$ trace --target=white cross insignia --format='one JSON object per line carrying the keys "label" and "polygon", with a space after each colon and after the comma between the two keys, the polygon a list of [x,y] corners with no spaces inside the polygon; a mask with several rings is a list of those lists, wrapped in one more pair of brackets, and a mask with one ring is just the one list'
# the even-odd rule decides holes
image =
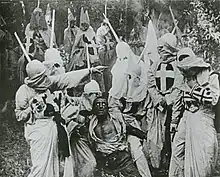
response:
{"label": "white cross insignia", "polygon": [[163,91],[167,91],[168,90],[173,86],[174,82],[174,70],[172,64],[166,63],[160,63],[157,69],[156,74],[156,84],[159,90],[163,92]]}

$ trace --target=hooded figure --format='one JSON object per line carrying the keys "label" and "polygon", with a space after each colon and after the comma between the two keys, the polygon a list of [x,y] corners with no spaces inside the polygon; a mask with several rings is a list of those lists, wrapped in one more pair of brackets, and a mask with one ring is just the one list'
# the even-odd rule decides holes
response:
{"label": "hooded figure", "polygon": [[99,57],[101,64],[108,67],[104,72],[103,74],[105,86],[105,89],[106,93],[110,90],[111,86],[112,80],[111,70],[116,60],[116,53],[115,48],[116,42],[113,38],[112,34],[110,33],[110,29],[105,19],[104,19],[101,25],[97,30],[96,35],[96,40],[98,45]]}
{"label": "hooded figure", "polygon": [[[25,136],[26,139],[30,145],[32,165],[31,171],[29,177],[33,176],[40,177],[59,177],[58,149],[57,148],[58,144],[57,139],[58,136],[57,131],[57,127],[55,122],[57,121],[56,116],[59,109],[58,102],[54,100],[54,95],[51,93],[56,90],[63,90],[69,88],[76,87],[81,80],[90,72],[88,69],[80,70],[54,76],[47,75],[46,67],[38,60],[33,60],[26,65],[27,78],[25,78],[25,84],[21,85],[16,93],[15,101],[16,105],[15,112],[17,120],[24,122]],[[93,69],[93,73],[98,70]]]}
{"label": "hooded figure", "polygon": [[45,91],[51,86],[51,82],[49,78],[47,77],[46,73],[46,69],[42,63],[37,61],[38,60],[34,60],[27,64],[26,69],[26,70],[28,77],[25,78],[24,83],[30,87],[38,91]]}
{"label": "hooded figure", "polygon": [[124,42],[119,42],[116,46],[116,51],[117,59],[111,70],[112,76],[112,86],[109,92],[109,98],[111,98],[111,97],[119,99],[125,96],[127,91],[126,74],[125,76],[128,66],[129,60],[134,60],[132,59],[136,57],[134,54],[131,50],[128,44]]}
{"label": "hooded figure", "polygon": [[76,35],[79,29],[76,25],[76,17],[74,17],[70,9],[68,7],[68,26],[64,31],[64,40],[63,44],[64,43],[65,50],[70,56],[72,49],[72,48],[76,38]]}
{"label": "hooded figure", "polygon": [[75,43],[74,43],[70,57],[70,61],[69,65],[68,70],[71,70],[79,68],[85,67],[85,66],[87,62],[86,48],[86,44],[88,45],[88,49],[90,62],[92,64],[99,62],[97,46],[95,42],[95,33],[93,29],[90,25],[90,24],[88,16],[88,11],[84,12],[83,8],[81,8],[80,23],[80,30],[77,32],[76,37]]}
{"label": "hooded figure", "polygon": [[52,22],[51,9],[49,4],[47,4],[47,10],[46,8],[45,18],[48,28],[50,28],[52,24],[50,23]]}
{"label": "hooded figure", "polygon": [[171,130],[176,131],[173,141],[172,148],[172,154],[169,172],[169,177],[180,176],[180,177],[191,176],[201,176],[203,177],[212,176],[215,168],[218,150],[217,135],[214,126],[215,113],[213,107],[217,104],[219,97],[219,84],[218,75],[212,73],[210,65],[204,62],[202,58],[197,58],[193,51],[189,48],[182,48],[177,55],[177,65],[184,77],[184,81],[180,87],[178,87],[178,97],[176,98],[172,109],[173,109],[171,124]]}
{"label": "hooded figure", "polygon": [[[48,49],[50,46],[51,31],[50,27],[49,29],[42,10],[42,9],[36,7],[32,13],[30,22],[27,26],[25,30],[25,33],[27,40],[33,39],[34,41],[34,46],[36,49],[35,48],[34,58],[38,59],[40,61],[44,61],[44,54],[47,48]],[[54,46],[57,46],[56,41],[55,33],[54,32],[53,40]],[[28,51],[28,48],[25,49]],[[47,16],[49,15],[47,12]],[[29,47],[28,45],[27,47]]]}
{"label": "hooded figure", "polygon": [[53,48],[49,48],[51,49],[47,49],[45,53],[45,59],[44,64],[47,68],[48,75],[55,75],[64,74],[65,72],[64,63],[61,57],[60,53],[57,49]]}
{"label": "hooded figure", "polygon": [[[81,9],[80,24],[80,29],[77,33],[75,42],[72,48],[72,52],[71,52],[69,65],[67,67],[67,71],[76,70],[78,69],[87,67],[87,62],[89,61],[91,66],[95,66],[100,65],[100,62],[98,54],[98,46],[96,43],[95,35],[96,35],[93,29],[90,25],[89,17],[88,15],[88,11],[84,11],[82,7]],[[94,80],[96,80],[99,84],[102,92],[105,92],[103,77],[102,75],[92,75]],[[86,58],[90,57],[89,58],[89,59]]]}
{"label": "hooded figure", "polygon": [[90,21],[87,9],[85,12],[82,6],[81,10],[80,19],[80,29],[84,31],[85,31],[89,28],[90,24]]}
{"label": "hooded figure", "polygon": [[35,8],[31,15],[30,26],[30,30],[47,30],[47,25],[43,12],[41,8],[37,7],[38,8]]}
{"label": "hooded figure", "polygon": [[126,95],[126,98],[127,102],[138,102],[142,101],[145,97],[147,93],[147,89],[146,84],[143,79],[144,79],[143,74],[144,74],[141,65],[142,65],[142,61],[139,65],[139,62],[138,64],[136,59],[136,61],[131,60],[128,65],[128,68],[126,73],[128,78],[128,91]]}
{"label": "hooded figure", "polygon": [[[52,105],[56,105],[52,98],[51,100],[52,95],[48,89],[51,85],[51,80],[45,76],[46,69],[42,63],[36,60],[34,60],[26,65],[26,71],[28,76],[25,80],[25,84],[20,87],[16,94],[16,107],[15,111],[16,115],[18,121],[25,121],[25,137],[28,142],[30,146],[32,165],[31,171],[29,177],[33,176],[37,176],[41,177],[44,176],[59,177],[59,170],[57,142],[57,129],[56,124],[53,120],[53,113],[57,110],[57,106],[55,107]],[[46,111],[47,105],[46,98],[50,98],[50,102],[53,102],[50,105],[52,109],[48,112]],[[53,164],[48,162],[53,161]],[[45,115],[49,112],[48,116]],[[43,134],[40,132],[44,132]]]}
{"label": "hooded figure", "polygon": [[[56,101],[59,107],[59,113],[57,114],[56,125],[57,123],[58,136],[59,142],[58,140],[58,145],[59,153],[61,158],[59,158],[60,171],[60,175],[62,176],[64,171],[65,171],[64,166],[64,162],[68,160],[69,159],[71,154],[69,144],[69,139],[67,134],[66,125],[66,121],[65,123],[66,118],[62,113],[62,109],[64,106],[65,95],[66,91],[55,91],[54,93],[53,91],[54,99]],[[43,63],[46,68],[47,74],[47,75],[52,76],[57,76],[65,73],[64,63],[58,50],[54,48],[51,48],[46,50],[45,55],[45,60]]]}
{"label": "hooded figure", "polygon": [[[117,59],[112,69],[112,73],[113,77],[112,82],[112,87],[109,92],[109,98],[108,103],[110,108],[120,107],[124,118],[126,123],[140,130],[141,129],[136,116],[142,116],[145,114],[144,107],[147,94],[147,88],[145,82],[142,81],[142,70],[141,65],[142,63],[138,64],[138,56],[135,55],[127,43],[123,42],[119,42],[116,47]],[[149,177],[151,176],[147,161],[142,149],[143,149],[140,139],[132,135],[128,135],[128,141],[130,149],[131,154],[134,161],[141,176],[145,177]],[[121,102],[121,99],[124,99],[124,102]],[[124,107],[121,105],[124,104]]]}
{"label": "hooded figure", "polygon": [[93,177],[95,172],[96,164],[96,160],[90,148],[88,140],[88,126],[90,119],[89,117],[92,113],[92,106],[94,101],[97,97],[101,95],[99,84],[94,80],[92,80],[84,86],[84,91],[81,97],[73,97],[65,93],[65,106],[61,109],[63,114],[66,119],[67,124],[67,128],[70,138],[70,144],[72,155],[70,165],[72,162],[72,168],[66,164],[66,169],[67,173],[66,177],[68,176],[68,173],[72,173],[74,177],[75,176],[86,177]]}
{"label": "hooded figure", "polygon": [[171,151],[170,134],[169,130],[170,130],[171,109],[173,102],[176,98],[176,87],[182,83],[183,77],[180,72],[176,65],[177,44],[176,36],[170,33],[166,33],[158,39],[158,52],[160,56],[159,60],[151,65],[148,72],[148,88],[150,96],[153,102],[154,109],[152,110],[151,123],[152,124],[148,133],[149,137],[148,139],[149,153],[153,167],[157,168],[161,168],[165,170],[168,170],[169,163]]}
{"label": "hooded figure", "polygon": [[[79,110],[83,110],[89,112],[92,110],[92,105],[94,100],[97,96],[101,95],[101,93],[99,85],[95,80],[92,80],[84,86],[84,90],[82,96],[80,97],[74,97],[71,93],[66,91],[65,94],[66,99],[64,103],[62,104],[65,105],[61,108],[62,110],[62,116],[66,118],[66,122],[68,123],[72,120],[76,122],[78,121],[79,111]],[[71,135],[74,128],[70,123],[67,127],[69,134]]]}

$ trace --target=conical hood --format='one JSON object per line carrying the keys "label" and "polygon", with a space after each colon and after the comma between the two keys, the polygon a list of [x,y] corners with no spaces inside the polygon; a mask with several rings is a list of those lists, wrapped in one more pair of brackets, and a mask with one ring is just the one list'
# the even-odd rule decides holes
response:
{"label": "conical hood", "polygon": [[149,60],[153,61],[151,62],[155,62],[159,59],[159,55],[157,50],[158,44],[156,33],[154,26],[151,20],[150,20],[148,24],[148,29],[147,33],[146,42],[147,47],[145,51],[145,56],[144,54],[145,63],[146,61],[150,62]]}
{"label": "conical hood", "polygon": [[46,8],[45,18],[46,22],[51,22],[52,21],[51,10],[50,6],[51,5],[47,4],[47,10]]}
{"label": "conical hood", "polygon": [[88,23],[89,24],[90,24],[89,13],[88,15],[88,10],[86,10],[85,15],[86,18],[85,19]]}
{"label": "conical hood", "polygon": [[89,11],[84,12],[83,6],[81,9],[80,20],[80,25],[83,23],[91,24],[90,23],[88,12]]}
{"label": "conical hood", "polygon": [[75,21],[76,19],[73,15],[69,7],[68,10],[68,23],[70,26],[70,21]]}

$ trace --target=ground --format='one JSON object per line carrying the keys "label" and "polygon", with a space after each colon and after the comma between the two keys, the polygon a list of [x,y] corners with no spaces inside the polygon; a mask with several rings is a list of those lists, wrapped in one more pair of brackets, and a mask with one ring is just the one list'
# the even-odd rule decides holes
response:
{"label": "ground", "polygon": [[[24,138],[24,133],[23,124],[17,122],[15,116],[14,112],[14,108],[15,108],[13,99],[14,95],[14,90],[18,88],[12,84],[7,84],[4,88],[0,89],[0,94],[1,92],[0,99],[0,127],[0,177],[26,177],[30,166],[30,155],[28,146]],[[212,177],[220,177],[220,148],[219,149],[219,153],[215,175]],[[161,174],[152,172],[153,177],[167,177],[167,175],[160,173]],[[218,136],[219,144],[219,148],[220,146],[220,133]],[[4,109],[6,103],[7,105],[7,110]],[[4,101],[8,99],[10,100],[7,103]]]}

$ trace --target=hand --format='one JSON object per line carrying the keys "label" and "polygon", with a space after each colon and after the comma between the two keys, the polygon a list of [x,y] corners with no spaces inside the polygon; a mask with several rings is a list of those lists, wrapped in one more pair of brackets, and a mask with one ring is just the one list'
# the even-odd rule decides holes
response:
{"label": "hand", "polygon": [[106,18],[104,19],[104,23],[110,24],[108,23],[110,23],[108,18]]}
{"label": "hand", "polygon": [[97,67],[92,67],[91,70],[92,73],[100,73],[101,75],[101,72],[105,71],[103,70],[109,67],[105,66],[95,66]]}
{"label": "hand", "polygon": [[42,95],[41,94],[36,96],[29,102],[31,102],[30,105],[34,114],[43,112],[46,108],[46,104],[44,100]]}
{"label": "hand", "polygon": [[43,99],[38,95],[36,96],[30,101],[30,105],[32,112],[34,116],[34,118],[38,119],[44,117],[44,110],[46,109],[46,105]]}

